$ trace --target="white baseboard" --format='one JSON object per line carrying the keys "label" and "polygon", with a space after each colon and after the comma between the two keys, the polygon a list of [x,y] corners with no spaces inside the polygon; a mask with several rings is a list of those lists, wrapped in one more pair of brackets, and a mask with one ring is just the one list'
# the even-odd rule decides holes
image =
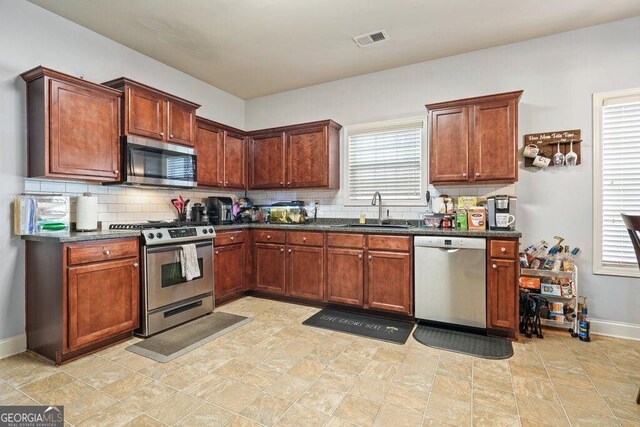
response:
{"label": "white baseboard", "polygon": [[591,319],[590,322],[591,323],[590,328],[592,334],[603,335],[613,337],[636,340],[640,340],[640,324],[633,324],[595,319]]}
{"label": "white baseboard", "polygon": [[0,340],[0,359],[24,352],[26,349],[26,334],[16,336],[7,338]]}

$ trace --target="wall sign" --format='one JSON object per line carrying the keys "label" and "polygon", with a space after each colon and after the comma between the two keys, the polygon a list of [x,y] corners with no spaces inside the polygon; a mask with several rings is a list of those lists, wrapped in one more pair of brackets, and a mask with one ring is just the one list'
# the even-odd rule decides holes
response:
{"label": "wall sign", "polygon": [[[577,155],[576,165],[581,164],[581,129],[567,130],[537,133],[527,134],[523,136],[524,147],[522,153],[524,156],[524,167],[532,167],[545,168],[540,166],[540,162],[545,159],[549,160],[558,150],[565,156],[571,151]],[[529,157],[529,152],[537,152],[533,157]],[[538,164],[534,163],[536,160]]]}
{"label": "wall sign", "polygon": [[542,145],[553,144],[573,141],[575,142],[581,140],[581,132],[580,128],[575,130],[568,130],[538,133],[528,134],[524,135],[524,141],[525,145],[531,144]]}

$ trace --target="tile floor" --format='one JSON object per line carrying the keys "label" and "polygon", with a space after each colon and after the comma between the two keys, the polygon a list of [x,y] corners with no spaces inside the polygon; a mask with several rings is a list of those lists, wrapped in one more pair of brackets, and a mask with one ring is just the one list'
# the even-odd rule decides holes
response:
{"label": "tile floor", "polygon": [[640,382],[640,342],[598,337],[591,343],[584,343],[560,333],[547,333],[544,339],[523,340],[514,345],[515,355],[510,360],[494,361],[475,358],[425,347],[411,339],[403,346],[302,326],[301,322],[318,309],[248,297],[225,306],[220,310],[252,317],[254,321],[168,364],[160,364],[124,350],[130,341],[57,368],[24,354],[0,360],[0,404],[64,404],[66,422],[79,426],[156,425],[299,426],[524,425],[608,425],[623,426],[640,425],[640,405],[636,405],[635,398]]}

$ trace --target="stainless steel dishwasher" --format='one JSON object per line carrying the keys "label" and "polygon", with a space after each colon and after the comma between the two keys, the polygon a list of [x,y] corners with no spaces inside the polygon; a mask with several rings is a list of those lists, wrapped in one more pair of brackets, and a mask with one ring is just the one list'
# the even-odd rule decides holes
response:
{"label": "stainless steel dishwasher", "polygon": [[415,272],[415,318],[468,327],[486,329],[486,239],[432,236],[416,236],[414,240]]}

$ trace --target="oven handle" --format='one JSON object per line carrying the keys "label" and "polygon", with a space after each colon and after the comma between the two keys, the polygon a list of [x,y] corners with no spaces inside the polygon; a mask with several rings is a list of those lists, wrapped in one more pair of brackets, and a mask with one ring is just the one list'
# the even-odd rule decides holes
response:
{"label": "oven handle", "polygon": [[[172,246],[155,248],[147,248],[146,250],[147,254],[149,254],[167,252],[179,250],[183,250],[181,245],[176,245]],[[196,247],[205,247],[209,246],[213,247],[213,242],[211,241],[209,242],[198,243],[197,242]]]}

